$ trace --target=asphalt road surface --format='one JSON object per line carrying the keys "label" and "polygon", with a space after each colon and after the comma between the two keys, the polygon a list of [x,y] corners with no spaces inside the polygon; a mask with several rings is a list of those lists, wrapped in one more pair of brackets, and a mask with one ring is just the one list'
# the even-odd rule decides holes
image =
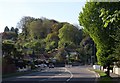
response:
{"label": "asphalt road surface", "polygon": [[23,75],[25,76],[20,76],[16,77],[6,78],[2,80],[3,82],[1,83],[74,83],[72,82],[77,83],[77,82],[80,83],[84,82],[87,83],[96,83],[97,81],[97,74],[88,70],[89,67],[83,66],[75,66],[71,67],[62,67],[48,68],[44,69],[46,70],[41,71],[37,70],[39,71],[34,73]]}

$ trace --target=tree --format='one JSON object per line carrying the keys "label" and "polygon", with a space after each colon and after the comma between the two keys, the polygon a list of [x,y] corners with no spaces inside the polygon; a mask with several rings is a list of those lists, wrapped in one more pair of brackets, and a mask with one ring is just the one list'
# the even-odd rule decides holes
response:
{"label": "tree", "polygon": [[78,29],[74,26],[70,24],[66,24],[60,29],[59,30],[59,34],[58,35],[60,39],[59,43],[59,47],[64,46],[66,42],[68,45],[68,46],[71,45],[76,45],[74,44],[78,45],[80,41],[80,33]]}
{"label": "tree", "polygon": [[64,48],[60,48],[59,50],[58,48],[58,51],[56,55],[53,57],[55,58],[59,61],[57,62],[65,62],[66,57],[66,53]]}
{"label": "tree", "polygon": [[43,24],[42,26],[42,20],[34,20],[36,21],[32,21],[30,24],[29,29],[29,33],[33,39],[37,39],[44,38],[44,35],[42,29]]}
{"label": "tree", "polygon": [[15,28],[15,32],[18,36],[18,33],[19,29],[17,28]]}
{"label": "tree", "polygon": [[[101,12],[100,12],[103,7],[107,9],[108,8],[109,10],[113,10],[111,9],[116,7],[116,6],[112,5],[117,3],[113,3],[105,2],[107,3],[91,2],[87,2],[85,5],[84,9],[83,7],[83,12],[81,12],[79,16],[79,20],[80,24],[84,27],[84,29],[90,36],[94,41],[96,45],[97,49],[97,53],[96,53],[97,55],[98,63],[102,65],[107,66],[108,70],[107,73],[109,76],[109,71],[110,63],[111,65],[114,60],[114,57],[112,56],[114,53],[114,52],[113,48],[115,47],[114,44],[115,43],[113,38],[111,36],[114,32],[113,28],[109,26],[108,28],[104,28],[104,24],[102,20],[99,16],[100,16]],[[118,6],[119,4],[119,3],[117,4]]]}
{"label": "tree", "polygon": [[2,34],[2,38],[5,39],[9,39],[15,41],[17,38],[17,34],[14,32],[3,32]]}
{"label": "tree", "polygon": [[57,33],[58,32],[52,32],[54,33],[49,33],[46,38],[46,40],[45,38],[46,42],[56,41],[56,43],[59,39]]}
{"label": "tree", "polygon": [[22,33],[25,40],[29,35],[29,27],[30,23],[34,20],[34,18],[29,16],[26,16],[24,17],[19,21],[21,22],[18,22],[17,27],[18,29],[22,29]]}
{"label": "tree", "polygon": [[4,32],[9,32],[9,29],[7,25],[4,30]]}
{"label": "tree", "polygon": [[3,54],[10,55],[11,55],[11,52],[14,51],[14,45],[12,41],[3,41],[2,46]]}
{"label": "tree", "polygon": [[113,31],[115,32],[110,36],[115,40],[114,43],[115,41],[115,45],[114,52],[115,52],[113,56],[115,57],[117,61],[117,65],[120,66],[120,57],[119,53],[120,49],[120,43],[119,45],[120,41],[120,23],[119,25],[120,17],[120,12],[119,3],[115,3],[111,5],[115,5],[114,6],[111,11],[109,8],[110,5],[109,4],[108,8],[103,8],[101,9],[101,13],[100,17],[102,18],[104,25],[105,28],[109,28],[111,26]]}
{"label": "tree", "polygon": [[[93,47],[94,49],[93,45],[93,41],[87,33],[85,37],[84,36],[81,42],[80,43],[80,49],[81,47],[80,52],[81,52],[81,48],[83,52],[81,53],[80,54],[84,55],[80,57],[83,58],[83,60],[85,63],[86,64],[92,63],[93,65],[93,61],[92,56],[94,56],[93,53]],[[95,62],[95,61],[94,60],[94,62]]]}
{"label": "tree", "polygon": [[15,31],[14,27],[11,27],[11,32],[15,32]]}
{"label": "tree", "polygon": [[[18,34],[18,39],[16,45],[17,46],[19,51],[23,51],[22,52],[24,56],[26,54],[24,53],[31,54],[33,50],[35,54],[41,54],[45,53],[49,55],[50,52],[50,54],[54,56],[50,56],[51,57],[56,56],[54,55],[58,54],[57,52],[58,45],[61,49],[62,47],[62,45],[69,48],[73,49],[77,47],[80,43],[81,39],[81,30],[80,30],[71,24],[64,22],[59,22],[55,20],[51,20],[46,18],[39,18],[27,17],[23,17],[20,21],[17,27],[17,28],[22,29],[22,32]],[[60,53],[60,55],[62,58],[65,54]],[[52,53],[51,52],[53,52],[53,55]]]}
{"label": "tree", "polygon": [[[17,53],[18,52],[16,47],[15,46],[13,41],[9,40],[10,41],[6,40],[3,40],[2,45],[2,52],[4,56],[2,57],[4,58],[8,59],[7,58],[9,59],[12,58],[10,59],[15,59],[17,56],[18,58]],[[7,62],[9,63],[13,63],[13,61],[11,62]],[[9,61],[10,60],[8,60],[8,61]]]}
{"label": "tree", "polygon": [[58,43],[59,39],[57,33],[55,32],[51,33],[49,33],[45,39],[46,45],[46,50],[50,50],[49,51],[58,47]]}

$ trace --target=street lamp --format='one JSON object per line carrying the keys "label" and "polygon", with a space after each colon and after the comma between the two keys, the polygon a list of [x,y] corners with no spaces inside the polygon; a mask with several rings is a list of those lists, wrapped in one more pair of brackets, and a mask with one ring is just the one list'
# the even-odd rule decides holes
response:
{"label": "street lamp", "polygon": [[68,53],[66,57],[67,59],[67,64],[70,68],[70,57]]}
{"label": "street lamp", "polygon": [[96,52],[95,43],[93,41],[92,46],[92,57],[91,55],[92,60],[92,64],[93,66],[96,60],[95,59]]}
{"label": "street lamp", "polygon": [[93,65],[93,60],[94,56],[92,54],[91,59],[91,65]]}

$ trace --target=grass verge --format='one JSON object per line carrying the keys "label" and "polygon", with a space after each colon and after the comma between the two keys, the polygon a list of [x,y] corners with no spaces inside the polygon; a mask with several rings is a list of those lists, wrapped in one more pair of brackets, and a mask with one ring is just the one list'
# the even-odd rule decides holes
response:
{"label": "grass verge", "polygon": [[112,83],[112,81],[111,77],[107,75],[104,71],[93,69],[90,70],[93,71],[94,71],[100,75],[100,77],[98,81],[100,81],[97,83]]}

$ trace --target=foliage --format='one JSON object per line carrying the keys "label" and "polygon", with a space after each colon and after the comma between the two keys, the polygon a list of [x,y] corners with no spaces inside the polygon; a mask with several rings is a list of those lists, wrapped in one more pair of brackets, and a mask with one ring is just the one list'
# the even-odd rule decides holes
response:
{"label": "foliage", "polygon": [[21,22],[18,22],[17,27],[18,29],[22,29],[22,34],[24,39],[26,39],[29,35],[29,27],[28,27],[30,24],[34,19],[33,17],[26,16],[24,17],[19,21]]}
{"label": "foliage", "polygon": [[52,32],[54,33],[49,33],[45,39],[46,43],[46,50],[48,51],[49,49],[49,51],[58,47],[58,43],[59,39],[57,33],[58,32]]}
{"label": "foliage", "polygon": [[[3,45],[4,52],[9,55],[9,56],[13,58],[12,61],[15,63],[13,64],[18,64],[13,60],[16,59],[20,59],[21,61],[25,60],[26,56],[28,59],[28,56],[34,60],[34,58],[39,58],[39,55],[48,56],[48,58],[58,58],[56,59],[60,62],[64,62],[66,58],[67,52],[68,51],[73,50],[75,51],[78,46],[79,48],[79,45],[82,39],[82,30],[80,30],[76,27],[73,25],[66,22],[58,22],[58,21],[45,18],[36,18],[28,16],[24,16],[17,25],[17,28],[11,27],[10,31],[8,27],[7,26],[5,32],[2,33],[3,38],[3,42],[5,45]],[[20,33],[18,32],[21,28],[22,32]],[[12,44],[14,48],[11,48],[9,46],[11,46]],[[8,48],[6,47],[6,43],[8,46]],[[12,49],[15,49],[13,53],[13,51]],[[32,56],[35,55],[34,57]],[[33,66],[34,68],[34,63]],[[9,45],[8,44],[11,44]],[[10,53],[7,53],[8,52]],[[7,58],[6,59],[7,61]]]}
{"label": "foliage", "polygon": [[9,30],[8,26],[6,26],[4,30],[4,32],[8,32]]}
{"label": "foliage", "polygon": [[15,31],[14,27],[11,27],[11,32],[15,32]]}
{"label": "foliage", "polygon": [[[90,2],[85,4],[85,8],[83,8],[83,12],[81,12],[79,17],[79,21],[82,26],[84,26],[85,31],[90,35],[96,44],[97,46],[97,52],[98,60],[100,64],[105,65],[109,63],[109,60],[112,58],[106,58],[110,56],[109,55],[113,54],[114,40],[114,39],[109,36],[113,33],[113,31],[111,27],[107,28],[104,28],[104,23],[103,23],[101,18],[99,16],[101,13],[100,12],[103,6],[104,7],[106,8],[109,3],[104,3],[92,2],[94,3]],[[108,63],[106,62],[105,64],[104,61],[108,61]],[[110,62],[111,64],[111,61]]]}
{"label": "foliage", "polygon": [[[112,36],[115,34],[116,29],[117,28],[119,24],[118,25],[119,17],[118,19],[119,15],[119,13],[115,10],[119,10],[119,2],[117,3],[112,3],[108,2],[104,3],[98,2],[88,2],[84,5],[86,6],[83,8],[83,12],[80,13],[79,17],[79,21],[82,26],[83,26],[85,31],[89,34],[96,44],[97,48],[97,56],[99,64],[103,65],[108,67],[108,72],[109,70],[110,64],[112,64],[115,60],[114,51],[115,46],[116,48],[115,44],[115,42],[116,44],[115,39],[117,39]],[[109,71],[107,74],[109,75]],[[110,23],[112,22],[113,24]],[[115,28],[113,28],[114,26]],[[116,23],[113,23],[114,22]]]}
{"label": "foliage", "polygon": [[[27,54],[31,53],[34,49],[35,53],[45,53],[50,51],[52,52],[53,50],[58,48],[58,45],[61,49],[62,44],[68,44],[67,47],[70,48],[75,49],[76,46],[79,45],[80,41],[82,40],[81,35],[82,37],[82,31],[77,28],[74,26],[66,22],[61,22],[61,23],[57,21],[53,20],[50,20],[46,18],[39,18],[27,17],[23,17],[20,21],[18,25],[19,30],[21,27],[22,29],[22,33],[20,33],[18,37],[17,44],[16,44],[21,51],[25,52],[24,49],[28,50],[27,51]],[[61,39],[60,34],[62,34],[66,35],[63,39],[62,37]],[[64,30],[63,26],[66,27],[66,29],[65,29],[63,33],[62,31],[62,27]],[[71,39],[68,39],[68,35],[69,37]],[[68,33],[66,34],[66,32],[67,32],[70,32]],[[67,31],[65,32],[65,30]],[[68,27],[68,30],[67,28]]]}
{"label": "foliage", "polygon": [[110,35],[114,40],[115,44],[114,51],[115,52],[113,56],[117,59],[118,63],[117,65],[120,66],[120,57],[119,53],[120,49],[120,43],[119,45],[120,41],[120,23],[119,25],[120,17],[120,12],[119,3],[115,3],[113,4],[109,4],[108,7],[112,5],[114,6],[112,9],[104,8],[101,9],[101,13],[100,17],[101,17],[104,24],[104,27],[107,28],[111,27],[114,32],[112,32],[114,33]]}
{"label": "foliage", "polygon": [[[78,29],[74,26],[70,24],[66,24],[60,29],[59,30],[59,34],[58,35],[60,39],[59,43],[59,47],[64,46],[66,42],[67,45],[68,43],[68,47],[70,45],[74,45],[74,44],[78,45],[80,41],[80,35],[81,35]],[[75,34],[74,35],[74,33],[75,33]]]}
{"label": "foliage", "polygon": [[[8,70],[5,69],[4,72],[6,72],[7,73],[7,71],[9,71],[9,72],[11,71],[12,72],[12,70],[9,69],[10,66],[12,67],[14,66],[15,69],[15,60],[16,58],[20,58],[21,57],[21,53],[17,50],[17,48],[15,47],[14,42],[10,40],[9,41],[5,41],[5,39],[2,44],[2,54],[4,55],[2,57],[3,68],[8,68]],[[9,67],[8,66],[9,66]]]}
{"label": "foliage", "polygon": [[94,56],[96,55],[94,53],[95,51],[94,43],[91,37],[90,39],[90,36],[88,35],[89,34],[83,33],[82,41],[80,43],[80,47],[76,50],[79,52],[81,60],[85,63],[88,64],[93,62],[94,61],[94,63],[96,58],[94,57],[94,60],[90,57]]}
{"label": "foliage", "polygon": [[14,30],[14,26],[13,28],[12,26],[10,31],[9,28],[6,26],[4,31],[2,35],[2,38],[5,39],[10,39],[14,41],[17,40],[18,33],[18,29],[16,27]]}
{"label": "foliage", "polygon": [[5,42],[3,43],[2,44],[2,48],[3,54],[5,54],[10,55],[12,51],[13,52],[16,50],[13,43],[11,43],[7,42],[9,43]]}
{"label": "foliage", "polygon": [[58,62],[64,62],[66,58],[66,50],[65,52],[64,48],[60,48],[57,53],[54,57],[56,58]]}

